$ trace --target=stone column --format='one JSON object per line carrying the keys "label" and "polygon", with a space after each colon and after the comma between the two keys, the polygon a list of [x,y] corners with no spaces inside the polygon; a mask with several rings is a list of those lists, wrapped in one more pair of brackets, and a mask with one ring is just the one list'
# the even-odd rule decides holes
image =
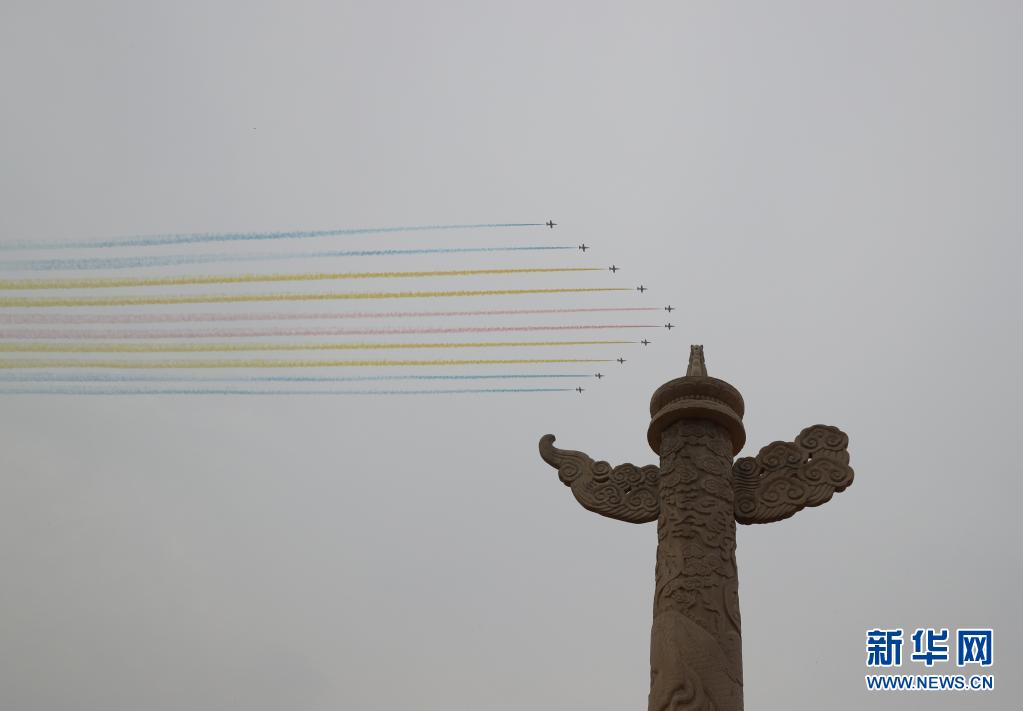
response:
{"label": "stone column", "polygon": [[691,362],[687,376],[665,384],[654,395],[651,405],[650,445],[660,454],[658,538],[655,592],[651,641],[651,686],[648,711],[714,710],[719,711],[741,711],[743,707],[741,636],[735,544],[736,527],[732,481],[732,459],[746,439],[741,422],[743,406],[739,392],[725,382],[706,376],[701,352]]}
{"label": "stone column", "polygon": [[544,435],[538,444],[541,457],[558,471],[558,476],[585,509],[610,518],[637,524],[659,522],[651,653],[651,686],[648,711],[743,711],[741,638],[735,546],[736,524],[760,524],[783,520],[809,506],[820,506],[851,485],[855,474],[849,465],[848,436],[834,426],[816,425],[806,428],[791,442],[775,441],[762,448],[757,456],[732,461],[745,444],[744,404],[740,393],[727,382],[707,375],[702,346],[693,345],[687,375],[660,386],[651,399],[648,443],[660,457],[660,466],[611,465],[579,451],[558,449],[553,434]]}

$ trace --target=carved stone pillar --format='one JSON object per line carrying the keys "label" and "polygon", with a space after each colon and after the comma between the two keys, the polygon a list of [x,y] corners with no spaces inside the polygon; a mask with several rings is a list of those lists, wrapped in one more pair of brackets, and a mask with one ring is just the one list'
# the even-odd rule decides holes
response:
{"label": "carved stone pillar", "polygon": [[553,434],[540,438],[540,456],[558,470],[558,476],[584,508],[607,517],[631,523],[659,522],[651,650],[651,684],[648,711],[743,711],[741,636],[735,544],[736,524],[769,523],[787,518],[806,507],[821,505],[853,483],[845,434],[836,428],[819,424],[803,430],[794,442],[771,442],[755,456],[732,461],[745,444],[744,404],[740,393],[725,381],[707,376],[702,346],[692,346],[687,374],[660,386],[651,399],[648,443],[660,457],[660,466],[611,465],[580,452],[555,448]]}
{"label": "carved stone pillar", "polygon": [[732,458],[746,440],[742,424],[743,403],[739,392],[725,382],[707,376],[701,348],[693,354],[687,375],[659,387],[651,401],[650,445],[660,454],[658,540],[651,650],[651,686],[648,711],[679,711],[683,709],[716,709],[720,711],[740,711],[743,707],[741,636],[735,544],[736,527],[732,481]]}

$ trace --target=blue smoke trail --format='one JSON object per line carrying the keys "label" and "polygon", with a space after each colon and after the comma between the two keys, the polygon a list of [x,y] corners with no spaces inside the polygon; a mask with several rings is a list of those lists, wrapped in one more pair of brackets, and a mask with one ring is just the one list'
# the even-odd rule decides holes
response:
{"label": "blue smoke trail", "polygon": [[0,373],[0,382],[17,383],[42,382],[59,383],[79,383],[92,382],[101,383],[142,382],[278,382],[297,383],[301,382],[324,383],[375,381],[440,381],[465,380],[534,379],[590,378],[594,376],[585,374],[492,374],[470,375],[386,375],[364,376],[241,376],[216,377],[124,374],[108,373],[83,374],[75,373],[43,373],[33,374],[9,373]]}
{"label": "blue smoke trail", "polygon": [[575,250],[573,246],[510,246],[504,247],[439,248],[368,250],[341,250],[300,253],[212,254],[194,254],[101,258],[22,260],[0,261],[0,270],[66,270],[119,269],[186,265],[222,262],[271,261],[285,259],[311,259],[341,257],[393,256],[404,255],[501,252],[514,251]]}
{"label": "blue smoke trail", "polygon": [[543,223],[484,223],[472,224],[428,225],[370,228],[346,228],[326,230],[265,232],[207,233],[171,234],[147,236],[135,236],[111,240],[97,241],[82,240],[33,243],[27,242],[0,244],[0,250],[49,249],[141,247],[219,242],[260,241],[315,238],[319,237],[425,231],[468,229],[527,227],[543,226]]}
{"label": "blue smoke trail", "polygon": [[54,388],[8,388],[0,389],[0,395],[99,395],[113,396],[124,395],[362,395],[425,395],[448,394],[493,393],[572,392],[574,388],[482,388],[411,390],[269,390],[184,388],[180,389],[155,389],[135,388],[117,389],[105,388],[101,389],[66,387]]}

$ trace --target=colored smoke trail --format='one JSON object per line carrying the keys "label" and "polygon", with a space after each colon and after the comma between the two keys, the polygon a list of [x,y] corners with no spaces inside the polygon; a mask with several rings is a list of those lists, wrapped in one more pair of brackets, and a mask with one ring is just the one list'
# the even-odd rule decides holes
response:
{"label": "colored smoke trail", "polygon": [[302,360],[266,359],[226,359],[206,361],[188,359],[163,361],[130,360],[32,359],[0,359],[0,370],[45,369],[79,368],[147,370],[186,369],[255,368],[308,368],[331,367],[403,367],[436,366],[501,365],[597,363],[610,363],[613,359],[445,359],[423,360]]}
{"label": "colored smoke trail", "polygon": [[165,314],[102,314],[0,313],[0,324],[104,324],[206,322],[319,320],[350,319],[434,318],[518,315],[564,314],[662,311],[660,307],[599,307],[591,308],[506,309],[496,310],[358,312],[282,313],[227,313]]}
{"label": "colored smoke trail", "polygon": [[543,373],[521,374],[429,375],[424,374],[406,375],[338,376],[216,376],[212,377],[160,375],[145,375],[110,373],[28,373],[10,372],[0,374],[0,382],[18,383],[41,382],[78,383],[165,382],[242,382],[329,383],[383,381],[426,381],[552,379],[592,379],[592,374],[560,374]]}
{"label": "colored smoke trail", "polygon": [[100,241],[80,240],[33,243],[28,242],[0,244],[0,251],[36,249],[40,250],[59,249],[76,249],[130,247],[144,247],[164,245],[249,241],[266,241],[352,235],[363,235],[408,232],[497,228],[542,227],[544,223],[483,223],[471,224],[427,225],[369,228],[347,228],[324,230],[267,232],[203,233],[174,234],[130,237]]}
{"label": "colored smoke trail", "polygon": [[31,279],[17,280],[0,280],[0,290],[39,290],[171,286],[219,285],[251,283],[308,282],[314,281],[369,279],[383,278],[392,279],[523,274],[605,271],[601,268],[589,267],[536,267],[532,268],[500,268],[457,270],[394,271],[374,272],[330,272],[291,274],[260,274],[134,278]]}
{"label": "colored smoke trail", "polygon": [[212,344],[178,343],[174,344],[152,343],[56,344],[40,343],[0,343],[0,353],[196,353],[323,350],[390,350],[483,348],[496,347],[534,347],[631,344],[636,342],[617,340],[596,340],[592,341],[507,341],[485,342],[379,343],[220,343]]}
{"label": "colored smoke trail", "polygon": [[235,254],[226,253],[94,258],[21,260],[0,261],[0,270],[27,271],[118,269],[157,267],[229,262],[274,261],[285,259],[313,259],[347,257],[397,256],[408,255],[545,251],[576,250],[575,246],[504,246],[496,247],[432,248],[365,250],[334,250],[299,253],[288,252],[274,253]]}
{"label": "colored smoke trail", "polygon": [[121,389],[103,388],[77,388],[64,386],[49,388],[0,388],[0,395],[102,395],[107,396],[130,395],[270,395],[278,396],[313,395],[321,396],[328,395],[356,396],[361,395],[426,395],[449,394],[494,393],[572,392],[575,388],[472,388],[450,389],[394,390],[283,390],[265,389],[261,390],[192,388],[170,389],[125,388]]}
{"label": "colored smoke trail", "polygon": [[76,297],[0,297],[0,308],[39,308],[62,307],[168,305],[181,304],[306,301],[417,298],[436,298],[536,294],[632,291],[628,287],[591,287],[579,288],[511,289],[396,292],[338,292],[316,293],[250,294],[235,295],[227,294],[170,296]]}
{"label": "colored smoke trail", "polygon": [[417,328],[371,329],[340,329],[336,328],[306,329],[233,329],[185,330],[118,330],[90,331],[58,329],[14,330],[0,330],[0,339],[59,339],[63,340],[90,339],[161,339],[277,337],[409,335],[478,333],[493,333],[592,330],[609,330],[647,328],[661,328],[656,325],[632,324],[596,324],[592,325],[547,325]]}

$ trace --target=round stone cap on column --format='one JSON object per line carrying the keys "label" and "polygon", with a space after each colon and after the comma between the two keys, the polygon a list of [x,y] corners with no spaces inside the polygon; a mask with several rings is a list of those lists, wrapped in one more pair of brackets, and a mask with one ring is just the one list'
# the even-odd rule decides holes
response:
{"label": "round stone cap on column", "polygon": [[744,402],[738,390],[727,382],[707,375],[702,345],[692,345],[687,375],[668,382],[658,388],[652,396],[650,410],[652,419],[648,429],[648,441],[655,453],[660,454],[661,435],[669,426],[683,419],[706,419],[722,425],[730,434],[733,446],[733,456],[741,450],[747,437],[741,420],[744,414]]}

